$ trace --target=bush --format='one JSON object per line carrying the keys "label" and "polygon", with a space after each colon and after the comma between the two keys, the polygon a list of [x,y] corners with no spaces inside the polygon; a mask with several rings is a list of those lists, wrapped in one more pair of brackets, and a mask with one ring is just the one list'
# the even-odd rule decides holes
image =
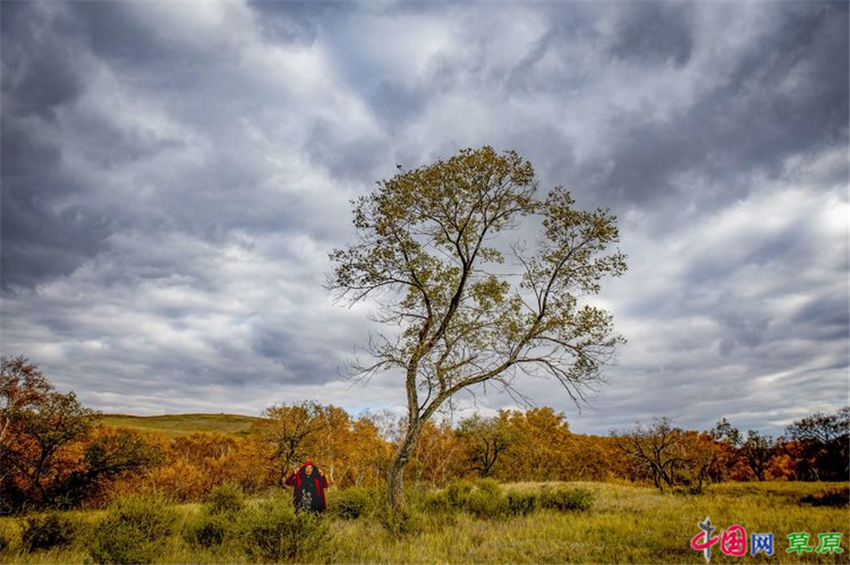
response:
{"label": "bush", "polygon": [[512,490],[507,493],[507,513],[513,516],[520,516],[529,514],[535,511],[539,505],[539,494],[532,492],[525,492]]}
{"label": "bush", "polygon": [[463,511],[468,512],[483,518],[498,518],[508,514],[508,499],[497,481],[490,479],[482,479],[474,482],[463,480],[452,482],[444,491],[432,493],[425,497],[422,505],[424,509],[432,512]]}
{"label": "bush", "polygon": [[446,490],[428,493],[424,498],[421,506],[424,511],[435,513],[445,513],[457,510],[450,502]]}
{"label": "bush", "polygon": [[232,514],[222,513],[212,513],[203,508],[196,516],[189,521],[184,537],[190,543],[205,547],[209,547],[221,544],[224,540],[230,536],[233,530],[234,518]]}
{"label": "bush", "polygon": [[13,539],[11,535],[4,529],[0,526],[0,550],[3,550],[7,552],[10,550],[13,544]]}
{"label": "bush", "polygon": [[212,490],[205,498],[200,512],[189,521],[184,537],[191,543],[205,547],[209,547],[220,544],[233,533],[234,525],[237,521],[239,512],[245,508],[245,497],[241,487],[232,483],[225,483]]}
{"label": "bush", "polygon": [[480,518],[496,518],[503,517],[507,512],[508,506],[507,499],[500,485],[494,479],[482,479],[475,482],[473,488],[468,494],[465,502],[464,509]]}
{"label": "bush", "polygon": [[592,500],[592,494],[588,489],[561,487],[556,489],[551,489],[545,488],[540,492],[539,499],[539,503],[542,508],[554,509],[562,511],[571,510],[586,510],[591,506]]}
{"label": "bush", "polygon": [[474,487],[473,482],[466,480],[458,480],[449,484],[445,491],[446,500],[449,506],[458,509],[465,509],[466,505],[466,501]]}
{"label": "bush", "polygon": [[69,545],[75,537],[75,523],[67,517],[54,512],[43,514],[31,515],[24,522],[21,538],[23,548],[29,552],[50,549],[54,547]]}
{"label": "bush", "polygon": [[318,546],[326,540],[329,535],[327,523],[321,516],[310,512],[300,512],[296,513],[290,501],[285,502],[280,498],[273,498],[247,510],[242,514],[241,527],[241,537],[245,550],[252,559],[275,562],[301,558],[313,548]]}
{"label": "bush", "polygon": [[241,487],[233,483],[225,483],[213,489],[204,499],[204,505],[208,510],[210,514],[233,514],[237,513],[243,509],[245,505],[245,496]]}
{"label": "bush", "polygon": [[424,530],[424,521],[419,513],[407,506],[396,512],[393,512],[388,502],[385,502],[378,512],[378,518],[383,527],[391,534],[398,535],[414,534]]}
{"label": "bush", "polygon": [[173,533],[177,518],[177,513],[167,500],[159,496],[147,497],[132,495],[117,499],[109,508],[106,515],[99,523],[90,547],[91,558],[97,563],[114,563],[119,564],[148,563],[154,560],[161,551],[164,541]]}
{"label": "bush", "polygon": [[355,519],[375,511],[382,497],[379,492],[374,489],[369,489],[358,487],[353,487],[340,491],[331,493],[328,502],[328,511],[344,519]]}

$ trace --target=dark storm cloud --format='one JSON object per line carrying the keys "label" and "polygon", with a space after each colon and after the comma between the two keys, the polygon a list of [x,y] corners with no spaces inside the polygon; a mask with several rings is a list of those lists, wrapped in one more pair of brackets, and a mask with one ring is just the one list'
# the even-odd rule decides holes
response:
{"label": "dark storm cloud", "polygon": [[[729,180],[730,191],[718,187],[714,194],[702,196],[713,206],[741,196],[741,187],[733,180],[743,172],[755,169],[777,173],[786,157],[801,152],[816,152],[828,147],[847,143],[848,101],[848,41],[846,4],[817,4],[808,8],[795,3],[784,3],[755,17],[756,23],[771,25],[762,38],[748,46],[737,60],[724,61],[722,52],[714,63],[703,67],[704,73],[724,73],[719,76],[705,76],[706,82],[715,84],[701,93],[688,112],[669,120],[652,119],[643,109],[610,117],[610,150],[599,160],[592,160],[564,175],[589,180],[587,192],[609,202],[642,204],[664,198],[684,188],[676,186],[676,174],[684,172]],[[650,35],[661,43],[672,42],[690,46],[690,42],[677,39],[688,35],[684,12],[689,6],[664,7],[652,3],[640,3],[637,16],[626,24],[642,32],[635,39],[627,33],[617,38],[617,55],[630,54],[639,59],[634,64],[657,65],[658,61],[643,61]],[[657,14],[664,10],[675,10],[677,25],[671,25]],[[660,32],[669,26],[675,30],[672,34]],[[646,19],[657,23],[646,26]]]}
{"label": "dark storm cloud", "polygon": [[80,64],[69,47],[77,43],[74,26],[65,18],[53,19],[42,7],[13,2],[4,4],[2,21],[3,43],[2,63],[3,71],[4,112],[19,117],[36,116],[48,120],[55,118],[55,110],[74,101],[83,89]]}
{"label": "dark storm cloud", "polygon": [[[846,392],[848,321],[847,275],[848,9],[845,3],[535,3],[531,4],[272,2],[226,3],[35,3],[2,3],[2,323],[4,352],[28,354],[57,382],[100,409],[142,413],[196,410],[258,412],[272,402],[316,398],[359,409],[403,404],[392,375],[379,377],[367,387],[351,389],[338,380],[338,368],[370,331],[367,306],[347,310],[331,303],[321,284],[329,267],[326,252],[353,239],[348,202],[395,172],[394,166],[417,167],[467,146],[514,148],[533,162],[544,191],[553,184],[567,184],[582,207],[607,206],[617,212],[631,271],[600,297],[628,339],[605,387],[580,416],[554,384],[531,379],[522,391],[569,414],[573,430],[601,433],[658,415],[671,415],[682,425],[706,427],[725,414],[737,425],[779,431],[791,419],[840,404]],[[479,406],[494,409],[513,401],[491,393]],[[519,235],[533,241],[529,225]]]}
{"label": "dark storm cloud", "polygon": [[678,67],[688,64],[693,46],[693,39],[691,31],[691,20],[692,6],[687,4],[659,3],[642,2],[629,5],[625,8],[622,20],[618,22],[610,49],[615,56],[628,60],[634,60],[640,64],[665,64],[670,60]]}
{"label": "dark storm cloud", "polygon": [[75,180],[60,173],[62,151],[52,137],[58,111],[73,104],[83,90],[86,69],[69,48],[78,44],[74,27],[66,18],[52,18],[43,7],[19,3],[2,5],[2,84],[3,100],[0,122],[2,133],[2,176],[0,222],[2,245],[0,256],[0,287],[6,291],[12,286],[31,286],[40,280],[69,273],[100,250],[108,221],[86,209],[68,202],[84,189]]}

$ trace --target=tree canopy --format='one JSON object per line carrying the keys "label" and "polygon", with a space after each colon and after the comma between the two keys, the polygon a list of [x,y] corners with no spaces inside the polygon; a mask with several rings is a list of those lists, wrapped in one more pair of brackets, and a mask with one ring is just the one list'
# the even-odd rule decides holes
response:
{"label": "tree canopy", "polygon": [[[381,333],[370,340],[369,352],[374,362],[354,365],[356,375],[368,376],[377,371],[399,369],[404,374],[408,414],[407,429],[390,474],[391,490],[400,495],[400,472],[411,453],[422,424],[459,391],[491,382],[514,394],[513,381],[519,373],[554,378],[577,403],[583,398],[583,389],[601,378],[600,367],[609,360],[622,337],[614,332],[612,318],[604,309],[579,302],[581,296],[596,294],[604,277],[621,275],[626,269],[624,254],[608,248],[620,240],[615,217],[607,210],[584,211],[576,209],[570,193],[562,187],[552,188],[544,198],[537,198],[537,183],[532,165],[513,150],[499,154],[487,145],[479,149],[463,149],[454,157],[412,170],[401,169],[395,177],[379,182],[377,190],[352,202],[358,242],[330,253],[336,266],[328,283],[340,299],[355,303],[372,297],[381,305],[378,320],[399,329],[395,333]],[[506,240],[505,236],[525,218],[538,220],[539,231],[532,246],[521,238]]]}

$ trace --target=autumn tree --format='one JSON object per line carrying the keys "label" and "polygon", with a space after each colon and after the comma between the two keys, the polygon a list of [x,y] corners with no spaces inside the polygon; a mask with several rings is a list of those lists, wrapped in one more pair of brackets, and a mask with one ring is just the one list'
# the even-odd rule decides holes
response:
{"label": "autumn tree", "polygon": [[688,461],[682,431],[672,425],[671,419],[666,418],[654,418],[652,425],[647,426],[639,423],[629,432],[615,435],[618,447],[632,459],[634,465],[644,469],[652,480],[654,485],[661,491],[667,486],[673,486],[676,481],[677,473]]}
{"label": "autumn tree", "polygon": [[422,438],[415,447],[412,466],[413,475],[419,480],[425,480],[437,485],[443,485],[451,478],[456,478],[462,475],[463,468],[461,440],[449,421],[444,419],[440,422],[428,421],[423,424]]}
{"label": "autumn tree", "polygon": [[306,448],[308,440],[317,434],[328,426],[328,420],[326,416],[327,409],[315,401],[305,401],[298,404],[290,404],[275,405],[268,408],[263,413],[264,419],[257,425],[258,431],[262,438],[274,448],[272,459],[276,468],[280,470],[281,478],[291,471],[294,463],[301,461],[310,453]]}
{"label": "autumn tree", "polygon": [[498,470],[498,476],[508,481],[523,480],[545,481],[554,480],[569,480],[567,473],[571,465],[573,442],[565,414],[546,406],[526,409],[525,411],[511,410],[500,412],[502,423],[512,441],[512,446],[502,457],[502,464]]}
{"label": "autumn tree", "polygon": [[[536,197],[537,182],[531,164],[512,151],[499,154],[486,146],[478,150],[465,149],[449,159],[411,170],[399,169],[397,176],[380,182],[376,191],[353,202],[358,242],[330,254],[336,266],[327,283],[340,299],[353,304],[372,297],[380,306],[377,319],[394,329],[369,341],[371,361],[353,364],[353,375],[366,378],[378,371],[399,370],[407,398],[406,428],[388,471],[388,492],[393,509],[402,507],[402,475],[426,421],[461,391],[489,383],[511,391],[518,372],[554,378],[577,403],[583,398],[583,389],[600,379],[600,366],[609,360],[621,338],[614,333],[611,316],[603,309],[579,302],[581,297],[599,292],[601,279],[625,272],[624,255],[607,249],[619,239],[615,218],[607,210],[579,211],[568,191],[556,186],[543,200]],[[523,240],[506,241],[502,238],[525,217],[538,219],[541,229],[530,252]]]}
{"label": "autumn tree", "polygon": [[108,431],[99,425],[99,414],[82,405],[73,392],[59,393],[34,365],[23,357],[11,358],[3,357],[0,363],[2,378],[0,385],[0,405],[2,409],[2,431],[0,445],[2,504],[8,510],[57,506],[68,507],[97,496],[107,482],[123,474],[143,469],[156,461],[158,455],[137,433],[125,430]]}
{"label": "autumn tree", "polygon": [[712,480],[712,471],[716,469],[719,462],[724,455],[725,446],[715,438],[711,432],[702,432],[687,430],[681,435],[682,448],[684,452],[684,463],[681,467],[681,474],[684,482],[690,485],[694,492],[701,494],[704,484]]}
{"label": "autumn tree", "polygon": [[0,445],[5,437],[9,423],[15,419],[16,415],[34,409],[54,389],[35,364],[30,363],[24,356],[13,357],[1,356],[0,361]]}
{"label": "autumn tree", "polygon": [[740,451],[744,438],[739,430],[732,425],[726,418],[722,417],[708,433],[717,444],[717,457],[708,470],[709,476],[713,482],[720,482],[732,478],[740,477],[742,473],[746,473],[746,468],[742,462]]}
{"label": "autumn tree", "polygon": [[482,477],[488,477],[493,474],[494,468],[500,457],[512,444],[510,429],[505,424],[505,419],[499,416],[485,417],[475,414],[464,419],[459,423],[458,434],[466,447],[468,466]]}
{"label": "autumn tree", "polygon": [[818,412],[794,422],[786,431],[789,437],[800,444],[799,455],[797,465],[800,478],[806,480],[846,480],[850,471],[850,407],[845,406],[832,414]]}
{"label": "autumn tree", "polygon": [[770,436],[760,434],[757,430],[748,430],[746,439],[742,442],[741,452],[748,464],[752,472],[759,481],[765,481],[770,462],[774,455],[775,451],[775,440]]}

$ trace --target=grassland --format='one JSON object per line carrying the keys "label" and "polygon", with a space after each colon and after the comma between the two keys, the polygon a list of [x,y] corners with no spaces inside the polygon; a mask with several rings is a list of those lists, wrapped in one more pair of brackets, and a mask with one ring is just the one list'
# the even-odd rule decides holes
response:
{"label": "grassland", "polygon": [[[594,492],[594,503],[588,511],[576,512],[541,510],[518,518],[482,519],[463,512],[422,512],[419,529],[407,534],[389,534],[374,516],[345,521],[329,514],[323,518],[330,525],[331,537],[298,561],[314,563],[704,563],[703,555],[689,547],[689,540],[698,533],[697,522],[709,516],[720,531],[734,524],[741,524],[749,533],[773,532],[775,540],[774,556],[724,556],[716,545],[710,563],[847,563],[849,554],[848,508],[814,507],[800,502],[800,498],[838,484],[765,482],[712,485],[704,495],[660,493],[652,489],[623,484],[597,483],[568,483]],[[0,529],[10,545],[4,549],[0,563],[84,563],[89,560],[85,535],[65,549],[30,553],[20,552],[20,519],[1,518]],[[164,542],[159,563],[243,563],[251,561],[236,541],[209,550],[192,547],[179,532]],[[789,532],[810,532],[815,546],[819,532],[842,532],[843,554],[787,553]],[[97,522],[102,512],[69,512],[81,523],[89,524],[89,535],[97,535]],[[199,505],[179,506],[183,526],[199,511]],[[541,484],[523,483],[504,486],[508,489],[528,490],[541,488]]]}
{"label": "grassland", "polygon": [[182,435],[200,432],[212,432],[228,434],[243,435],[247,434],[252,426],[259,418],[241,415],[227,414],[184,414],[151,416],[111,415],[103,415],[103,422],[111,426],[129,428],[145,432],[157,432],[173,438]]}

